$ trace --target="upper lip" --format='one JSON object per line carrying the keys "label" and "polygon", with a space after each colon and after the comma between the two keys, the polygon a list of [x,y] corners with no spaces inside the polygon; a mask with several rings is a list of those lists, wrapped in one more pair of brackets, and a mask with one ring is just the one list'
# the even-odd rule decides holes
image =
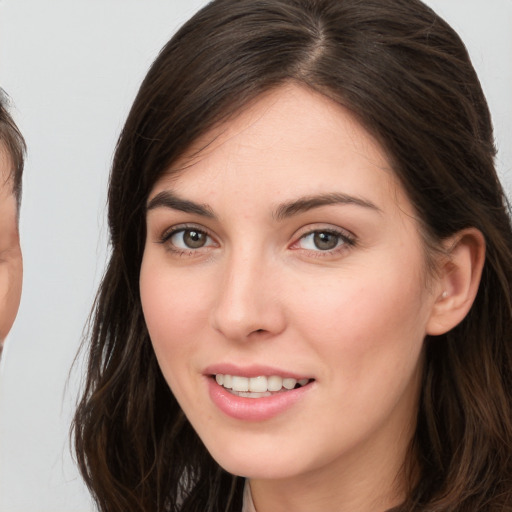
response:
{"label": "upper lip", "polygon": [[311,376],[302,374],[292,371],[266,365],[255,364],[240,366],[230,363],[221,363],[208,366],[202,371],[207,376],[220,374],[225,375],[239,376],[248,378],[262,376],[279,376],[285,378],[292,378],[299,380],[307,378],[310,380]]}

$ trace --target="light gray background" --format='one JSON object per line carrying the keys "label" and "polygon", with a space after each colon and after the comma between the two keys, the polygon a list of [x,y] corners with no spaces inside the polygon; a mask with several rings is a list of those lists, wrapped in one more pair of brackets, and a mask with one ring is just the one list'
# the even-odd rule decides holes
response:
{"label": "light gray background", "polygon": [[[108,171],[115,142],[139,84],[154,57],[176,28],[206,1],[202,0],[0,0],[0,85],[14,98],[14,114],[27,140],[29,152],[24,183],[21,232],[25,263],[24,293],[17,322],[8,340],[0,368],[0,512],[66,512],[94,510],[70,456],[67,435],[81,371],[73,373],[66,388],[67,378],[106,259],[105,197]],[[468,46],[493,112],[499,150],[498,167],[510,196],[512,178],[512,0],[428,0],[460,33]]]}

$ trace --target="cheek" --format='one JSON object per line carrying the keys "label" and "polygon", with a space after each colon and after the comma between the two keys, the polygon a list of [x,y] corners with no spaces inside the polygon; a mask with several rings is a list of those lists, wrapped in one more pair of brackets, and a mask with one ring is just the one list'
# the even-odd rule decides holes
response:
{"label": "cheek", "polygon": [[334,372],[341,367],[348,381],[355,382],[377,373],[387,378],[402,365],[414,366],[421,351],[428,317],[426,303],[427,294],[421,276],[417,276],[416,267],[409,272],[396,264],[394,268],[388,265],[385,272],[368,268],[364,273],[347,274],[321,284],[303,283],[301,292],[289,295],[294,299],[294,316],[298,324],[297,328],[311,341],[310,345],[325,358],[336,361],[332,366]]}
{"label": "cheek", "polygon": [[187,356],[187,351],[192,350],[191,343],[178,343],[184,339],[184,328],[190,325],[190,320],[187,316],[186,300],[179,300],[179,296],[176,292],[176,284],[166,277],[165,272],[156,271],[154,266],[143,260],[140,278],[140,290],[143,313],[155,355],[161,370],[169,386],[175,391],[179,391],[179,379],[184,369],[182,362]]}
{"label": "cheek", "polygon": [[12,251],[3,261],[4,255],[0,255],[0,341],[4,340],[9,332],[13,324],[17,314],[21,298],[23,274],[23,266],[21,252],[18,246],[17,250]]}
{"label": "cheek", "polygon": [[308,341],[308,346],[314,350],[313,360],[321,361],[319,380],[323,388],[329,390],[325,406],[331,410],[331,418],[317,428],[327,437],[337,435],[331,430],[332,416],[336,417],[336,428],[345,433],[349,439],[357,439],[363,433],[389,422],[401,425],[409,424],[411,411],[416,407],[421,375],[421,358],[424,336],[424,323],[423,290],[417,279],[414,284],[402,284],[402,279],[396,280],[398,274],[375,278],[369,272],[364,279],[342,279],[338,285],[324,286],[321,293],[316,293],[314,299],[304,294],[301,301],[297,300],[295,316],[300,337]]}
{"label": "cheek", "polygon": [[167,375],[166,366],[179,365],[179,361],[195,350],[201,337],[198,332],[206,327],[208,318],[208,301],[207,282],[195,280],[183,272],[171,272],[162,265],[157,265],[149,259],[144,259],[141,267],[140,288],[142,307],[146,323],[155,352],[163,371]]}

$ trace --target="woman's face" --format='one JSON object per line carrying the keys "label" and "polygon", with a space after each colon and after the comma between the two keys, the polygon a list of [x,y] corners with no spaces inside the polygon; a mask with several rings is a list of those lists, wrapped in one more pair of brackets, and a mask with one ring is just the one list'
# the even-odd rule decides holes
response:
{"label": "woman's face", "polygon": [[315,475],[328,480],[342,471],[357,470],[363,479],[399,468],[412,434],[419,391],[423,342],[438,292],[435,278],[425,275],[425,253],[413,208],[394,177],[384,151],[347,111],[323,96],[291,84],[266,94],[230,121],[203,137],[171,170],[176,172],[157,181],[148,200],[147,237],[140,277],[143,310],[158,362],[171,390],[212,456],[229,472],[261,480]]}

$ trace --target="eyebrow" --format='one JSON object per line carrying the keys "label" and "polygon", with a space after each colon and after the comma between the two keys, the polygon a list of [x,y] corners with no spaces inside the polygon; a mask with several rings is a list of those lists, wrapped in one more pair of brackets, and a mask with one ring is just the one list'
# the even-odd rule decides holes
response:
{"label": "eyebrow", "polygon": [[162,191],[150,200],[146,208],[146,212],[158,208],[163,207],[210,218],[215,218],[213,211],[208,205],[199,204],[192,201],[180,198],[176,195],[169,191]]}
{"label": "eyebrow", "polygon": [[276,220],[281,220],[322,206],[335,204],[350,205],[354,205],[373,210],[377,212],[382,212],[375,204],[368,200],[341,193],[329,193],[327,194],[313,195],[290,201],[278,206],[273,215]]}
{"label": "eyebrow", "polygon": [[[277,207],[272,214],[273,218],[279,221],[322,206],[337,204],[348,205],[354,205],[379,212],[382,212],[375,204],[368,200],[341,193],[328,193],[299,198],[282,204]],[[205,217],[215,219],[216,217],[210,206],[193,202],[179,197],[170,191],[166,190],[159,193],[153,198],[149,202],[146,208],[146,212],[161,207],[172,209]]]}

